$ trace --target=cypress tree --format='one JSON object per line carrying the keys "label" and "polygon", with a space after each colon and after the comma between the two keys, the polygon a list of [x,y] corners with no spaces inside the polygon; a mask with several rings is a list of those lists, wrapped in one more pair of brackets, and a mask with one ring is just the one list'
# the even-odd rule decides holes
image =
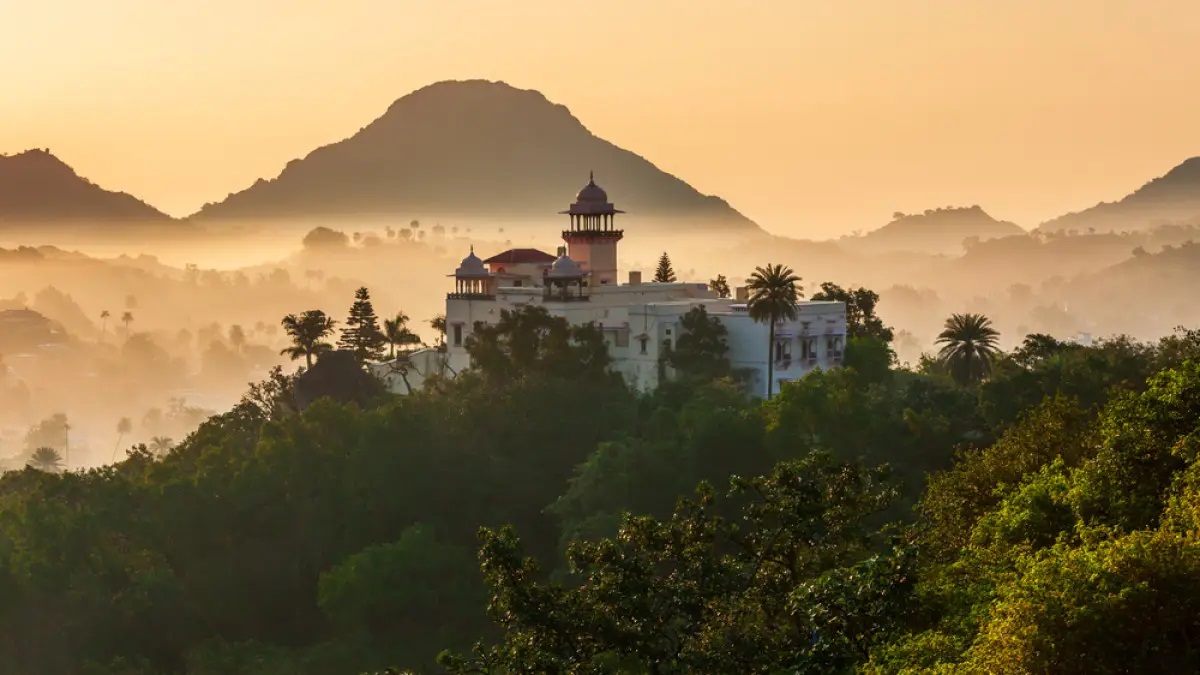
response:
{"label": "cypress tree", "polygon": [[355,300],[351,307],[338,343],[340,349],[352,351],[360,363],[370,360],[378,361],[383,358],[386,339],[379,327],[378,320],[370,300],[368,288],[362,287],[356,291]]}

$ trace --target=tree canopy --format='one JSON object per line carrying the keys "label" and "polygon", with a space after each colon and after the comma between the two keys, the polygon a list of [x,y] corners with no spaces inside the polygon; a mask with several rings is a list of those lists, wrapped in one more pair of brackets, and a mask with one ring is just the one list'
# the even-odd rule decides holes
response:
{"label": "tree canopy", "polygon": [[[473,368],[406,396],[343,396],[305,388],[298,376],[280,369],[185,438],[143,420],[153,442],[135,447],[112,466],[83,470],[53,466],[66,447],[66,416],[52,415],[29,431],[18,468],[0,477],[0,655],[11,672],[65,675],[354,674],[388,672],[866,672],[1194,672],[1200,665],[1194,641],[1200,607],[1200,445],[1200,332],[1181,332],[1150,344],[1115,337],[1086,347],[1032,335],[1012,353],[994,352],[987,378],[964,386],[939,373],[909,370],[890,361],[885,341],[862,335],[845,365],[789,382],[769,401],[748,395],[720,362],[720,322],[703,310],[690,314],[670,356],[675,377],[651,393],[634,392],[608,369],[610,358],[597,326],[573,326],[534,304],[477,327],[467,340]],[[348,353],[336,352],[356,375],[370,378]],[[24,468],[41,456],[46,470]]]}

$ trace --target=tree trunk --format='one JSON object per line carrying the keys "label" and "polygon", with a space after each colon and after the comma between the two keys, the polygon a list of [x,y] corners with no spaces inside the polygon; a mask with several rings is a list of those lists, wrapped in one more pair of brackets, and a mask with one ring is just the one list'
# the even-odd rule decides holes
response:
{"label": "tree trunk", "polygon": [[768,353],[767,376],[767,399],[769,400],[773,394],[773,381],[774,331],[775,321],[772,316],[769,320],[769,334]]}
{"label": "tree trunk", "polygon": [[308,370],[312,368],[312,349],[306,349],[305,351],[306,361],[306,366]]}

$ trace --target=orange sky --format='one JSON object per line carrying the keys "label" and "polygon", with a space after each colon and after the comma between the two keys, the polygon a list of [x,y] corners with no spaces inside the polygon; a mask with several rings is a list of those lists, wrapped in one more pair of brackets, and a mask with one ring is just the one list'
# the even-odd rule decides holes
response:
{"label": "orange sky", "polygon": [[177,216],[262,178],[275,176],[287,161],[356,131],[382,113],[392,100],[420,86],[443,79],[487,78],[535,89],[566,105],[597,134],[640,154],[708,193],[720,194],[768,229],[786,234],[818,237],[881,225],[893,211],[976,204],[1028,227],[1054,215],[1116,198],[1200,151],[1200,3],[1195,0],[749,0],[476,1],[326,0],[0,0],[0,153],[44,146],[104,187],[130,192]]}

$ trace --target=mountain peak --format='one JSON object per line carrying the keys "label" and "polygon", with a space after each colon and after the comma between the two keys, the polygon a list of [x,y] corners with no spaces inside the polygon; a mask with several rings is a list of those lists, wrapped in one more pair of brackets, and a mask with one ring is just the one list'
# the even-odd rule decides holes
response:
{"label": "mountain peak", "polygon": [[0,222],[37,222],[59,220],[94,221],[168,221],[169,217],[126,193],[108,191],[79,176],[76,171],[47,149],[32,149],[13,155],[0,155]]}
{"label": "mountain peak", "polygon": [[1078,212],[1072,212],[1043,223],[1038,229],[1044,231],[1081,230],[1118,231],[1147,229],[1158,225],[1185,222],[1200,222],[1200,157],[1191,157],[1116,202],[1104,202]]}
{"label": "mountain peak", "polygon": [[759,232],[757,226],[720,199],[703,194],[639,156],[595,136],[565,106],[551,102],[542,93],[488,80],[440,81],[398,98],[381,116],[344,141],[318,148],[302,159],[290,161],[277,178],[261,181],[219,203],[206,205],[196,216],[209,219],[283,218],[377,215],[397,218],[471,216],[493,218],[551,216],[567,206],[592,169],[619,207],[645,219],[682,219],[699,228],[718,227],[726,231]]}

